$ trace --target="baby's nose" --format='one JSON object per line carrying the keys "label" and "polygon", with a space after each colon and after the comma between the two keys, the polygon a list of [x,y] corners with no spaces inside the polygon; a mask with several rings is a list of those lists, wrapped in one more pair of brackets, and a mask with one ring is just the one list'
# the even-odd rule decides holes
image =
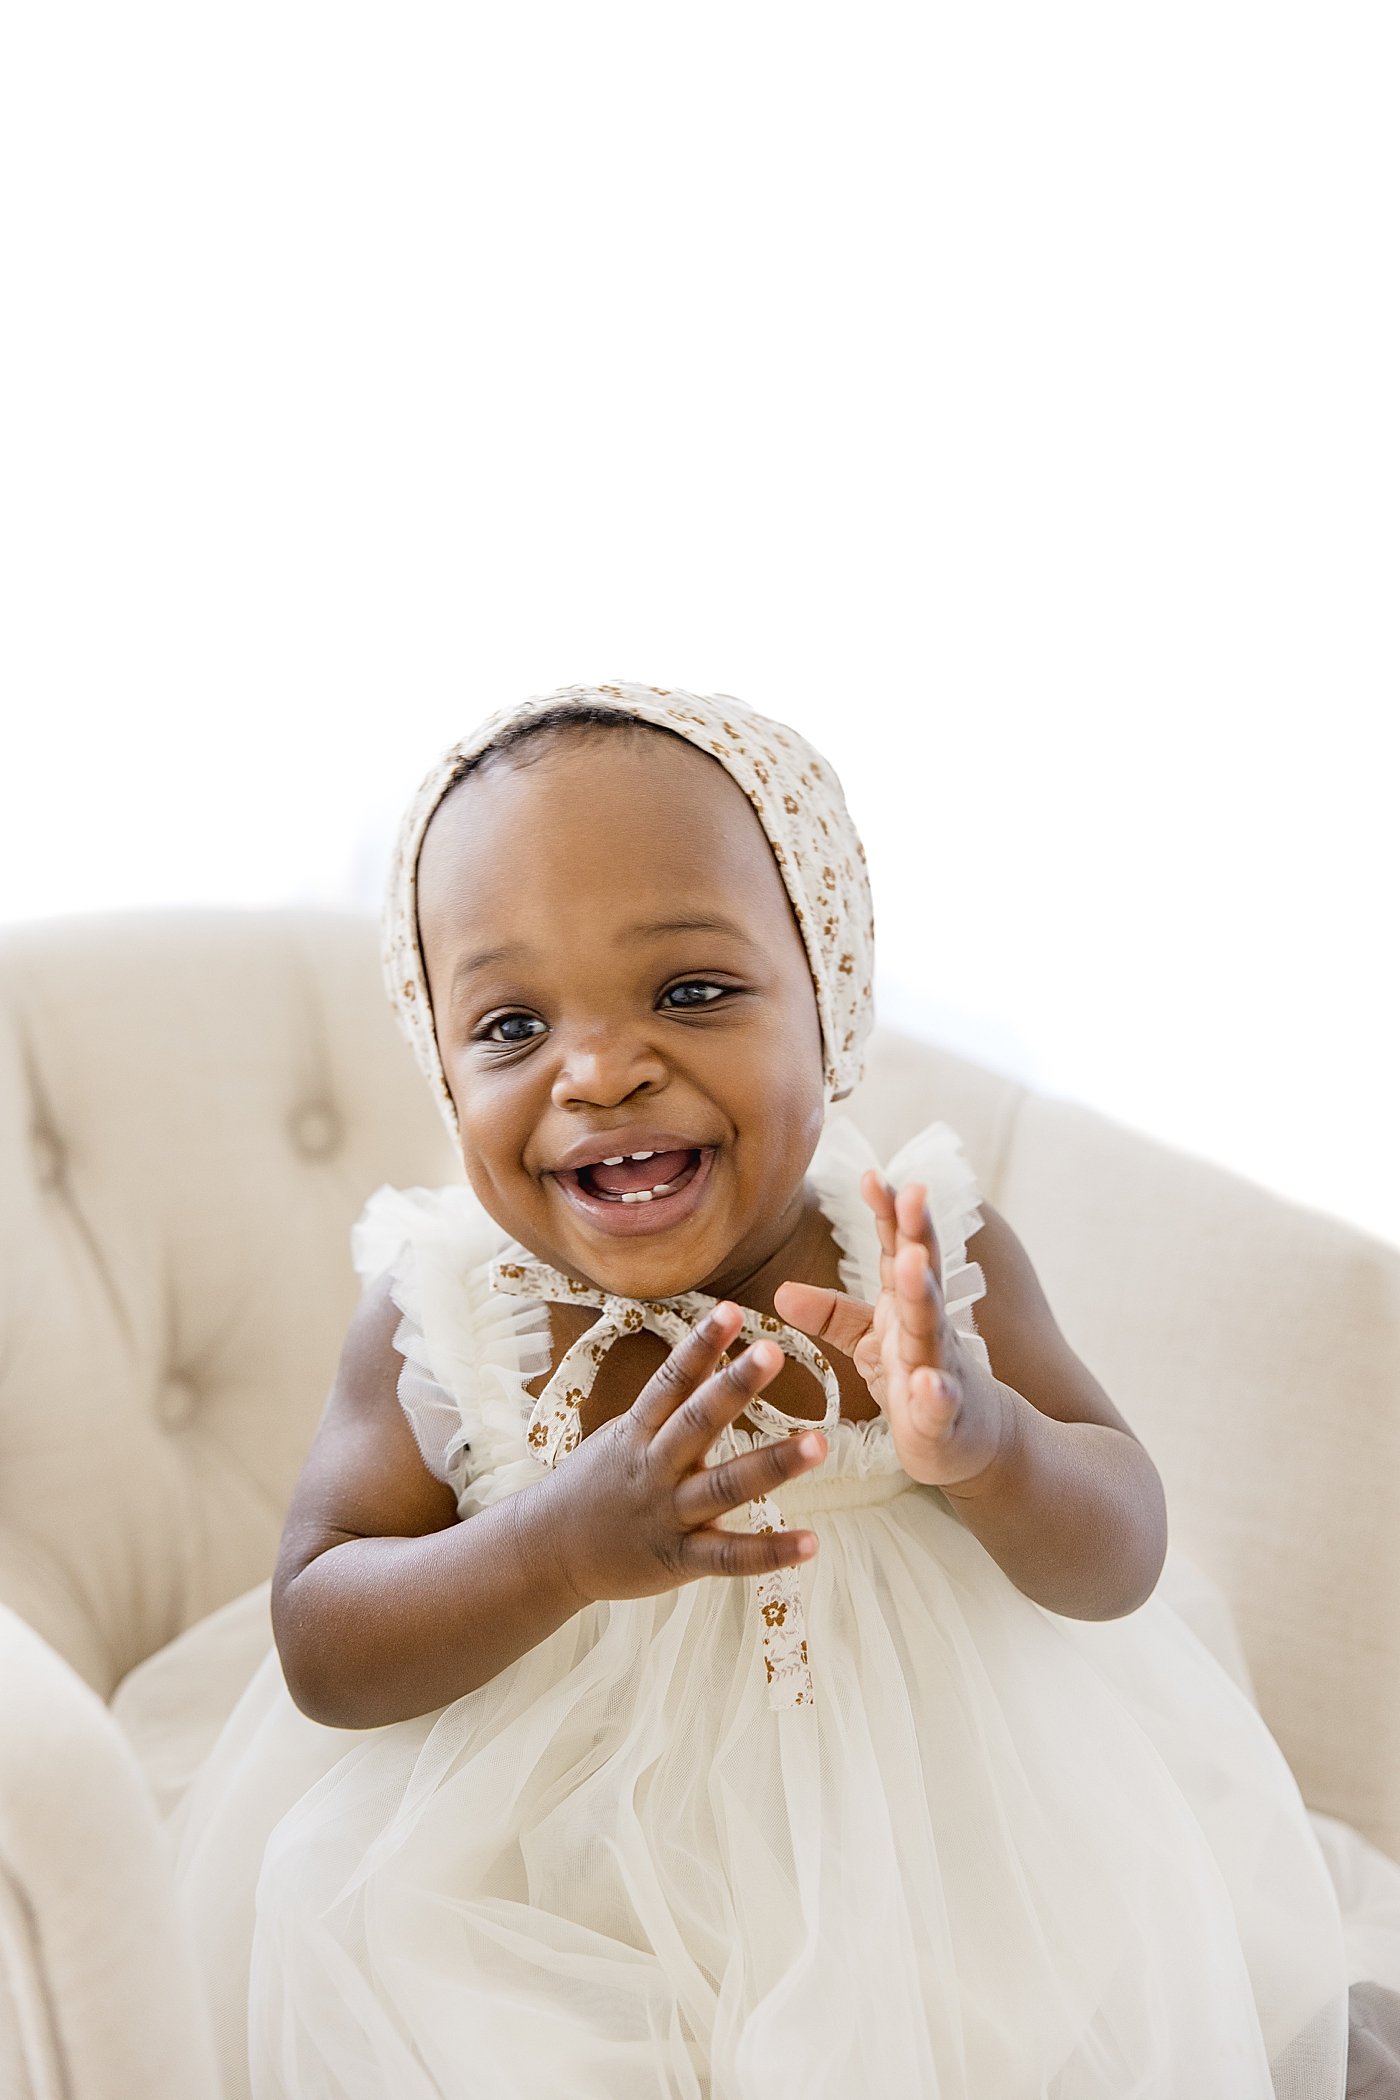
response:
{"label": "baby's nose", "polygon": [[669,1076],[666,1063],[655,1044],[639,1033],[613,1027],[592,1029],[564,1039],[552,1092],[555,1106],[583,1105],[615,1107],[643,1088],[659,1088]]}

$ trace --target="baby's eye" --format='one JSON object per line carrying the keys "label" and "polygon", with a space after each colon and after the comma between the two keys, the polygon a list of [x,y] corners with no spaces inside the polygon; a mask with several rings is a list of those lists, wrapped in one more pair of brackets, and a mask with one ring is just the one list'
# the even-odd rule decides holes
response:
{"label": "baby's eye", "polygon": [[[537,1016],[521,1013],[507,1013],[490,1017],[477,1032],[476,1039],[514,1047],[532,1038],[525,1030],[543,1030],[546,1024]],[[522,1032],[508,1032],[517,1029]]]}
{"label": "baby's eye", "polygon": [[663,1000],[675,999],[680,1006],[692,1008],[709,1004],[726,992],[730,988],[707,980],[692,980],[671,986],[663,995]]}

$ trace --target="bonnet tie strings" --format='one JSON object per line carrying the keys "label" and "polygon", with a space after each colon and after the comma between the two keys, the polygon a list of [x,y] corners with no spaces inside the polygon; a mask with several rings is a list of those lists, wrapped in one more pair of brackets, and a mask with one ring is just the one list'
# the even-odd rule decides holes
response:
{"label": "bonnet tie strings", "polygon": [[[491,1289],[551,1303],[589,1305],[600,1309],[600,1317],[567,1351],[534,1404],[525,1433],[532,1453],[552,1470],[582,1439],[581,1413],[604,1357],[621,1335],[646,1328],[674,1347],[718,1301],[697,1290],[647,1302],[612,1295],[574,1280],[543,1261],[497,1260],[490,1269]],[[797,1566],[788,1565],[758,1577],[755,1586],[770,1707],[780,1709],[813,1702],[813,1689]],[[758,1442],[776,1441],[817,1427],[829,1436],[840,1418],[840,1391],[833,1368],[810,1339],[777,1318],[741,1306],[741,1338],[746,1344],[768,1337],[823,1384],[826,1406],[820,1423],[793,1416],[755,1394],[745,1410],[761,1431]],[[786,1531],[782,1513],[768,1495],[756,1496],[745,1505],[750,1531],[756,1534]],[[720,1461],[738,1454],[740,1449],[731,1423],[715,1439]]]}

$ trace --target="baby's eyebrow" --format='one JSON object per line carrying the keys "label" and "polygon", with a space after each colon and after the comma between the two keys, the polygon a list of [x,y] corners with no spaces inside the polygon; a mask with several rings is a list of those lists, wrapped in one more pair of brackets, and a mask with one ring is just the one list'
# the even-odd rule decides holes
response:
{"label": "baby's eyebrow", "polygon": [[681,932],[715,932],[734,938],[751,947],[756,945],[748,934],[735,922],[722,916],[688,915],[657,921],[638,923],[627,929],[627,938],[639,939]]}
{"label": "baby's eyebrow", "polygon": [[467,955],[459,959],[454,969],[449,988],[449,1001],[455,1000],[459,990],[465,980],[478,971],[496,964],[528,955],[529,950],[519,944],[509,944]]}

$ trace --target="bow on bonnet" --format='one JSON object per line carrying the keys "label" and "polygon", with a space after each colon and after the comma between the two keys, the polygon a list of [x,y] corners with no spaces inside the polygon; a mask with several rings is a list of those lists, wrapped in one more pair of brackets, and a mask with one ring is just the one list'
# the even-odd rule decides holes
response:
{"label": "bow on bonnet", "polygon": [[[815,990],[822,1037],[826,1103],[848,1095],[861,1075],[864,1046],[872,1024],[873,918],[865,855],[834,772],[798,732],[752,711],[736,698],[633,684],[567,687],[499,711],[444,754],[424,780],[403,819],[393,857],[385,906],[382,957],[390,1000],[456,1144],[461,1142],[458,1121],[438,1050],[417,921],[417,864],[424,835],[437,805],[473,759],[536,715],[602,709],[676,733],[720,762],[749,800],[773,852],[803,941]],[[492,1288],[549,1302],[585,1302],[600,1308],[602,1317],[564,1357],[533,1406],[525,1440],[543,1464],[554,1466],[578,1443],[580,1410],[603,1356],[620,1334],[644,1325],[674,1344],[714,1301],[696,1290],[657,1302],[622,1300],[580,1284],[537,1261],[497,1261],[491,1272]],[[789,1565],[758,1579],[756,1589],[770,1701],[775,1707],[804,1704],[812,1694],[797,1570]],[[766,1334],[819,1380],[826,1394],[825,1430],[839,1419],[839,1391],[830,1367],[808,1338],[771,1315],[745,1310],[744,1339]],[[754,1398],[746,1412],[760,1427],[755,1442],[796,1434],[815,1425]],[[784,1529],[781,1512],[767,1496],[748,1504],[751,1529]],[[722,1458],[738,1449],[732,1424],[714,1447]]]}

